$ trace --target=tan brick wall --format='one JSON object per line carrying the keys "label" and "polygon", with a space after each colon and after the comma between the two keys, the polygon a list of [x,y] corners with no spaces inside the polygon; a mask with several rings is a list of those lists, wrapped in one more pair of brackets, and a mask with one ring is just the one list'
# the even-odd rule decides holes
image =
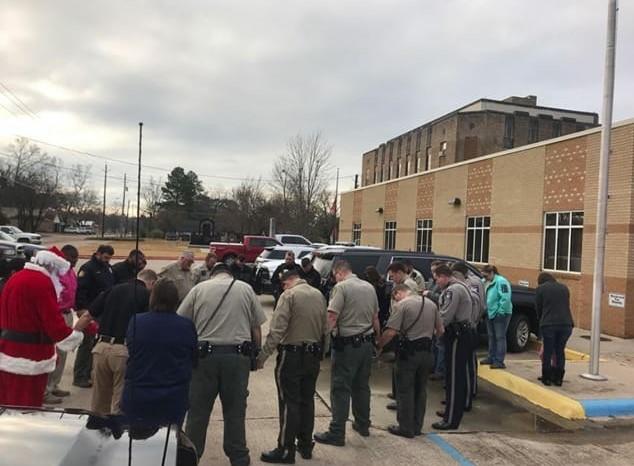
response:
{"label": "tan brick wall", "polygon": [[423,219],[432,218],[433,214],[434,200],[434,187],[435,175],[432,173],[417,177],[416,212],[416,219]]}
{"label": "tan brick wall", "polygon": [[[464,165],[445,170],[435,172],[434,189],[434,209],[432,239],[432,251],[441,254],[447,254],[462,258],[464,257],[465,216],[465,205],[467,193],[466,179],[467,177],[468,165]],[[449,200],[457,197],[462,203],[458,206],[448,205]]]}
{"label": "tan brick wall", "polygon": [[475,216],[490,215],[491,207],[491,198],[492,178],[493,162],[491,159],[480,162],[469,164],[467,184],[466,212],[468,216]]}
{"label": "tan brick wall", "polygon": [[397,224],[396,248],[400,250],[415,250],[415,227],[417,204],[417,191],[418,183],[416,178],[410,178],[399,182],[398,199],[398,206],[396,218]]}

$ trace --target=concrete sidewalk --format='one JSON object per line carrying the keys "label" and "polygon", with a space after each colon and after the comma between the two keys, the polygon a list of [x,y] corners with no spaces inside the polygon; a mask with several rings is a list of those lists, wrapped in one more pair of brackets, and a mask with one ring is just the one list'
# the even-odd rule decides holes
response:
{"label": "concrete sidewalk", "polygon": [[543,410],[554,415],[553,421],[557,421],[556,417],[571,421],[579,421],[592,420],[598,422],[606,422],[617,419],[622,420],[634,420],[634,340],[628,340],[607,336],[602,336],[600,367],[600,373],[608,378],[608,381],[596,382],[581,378],[581,374],[589,371],[589,357],[587,353],[590,347],[589,332],[576,328],[568,344],[565,379],[562,387],[545,386],[536,379],[541,375],[541,362],[538,355],[539,343],[534,341],[531,351],[517,355],[509,354],[507,358],[507,370],[492,370],[487,366],[480,366],[480,376],[487,386],[501,394],[509,395],[526,407],[536,407],[536,414],[543,414]]}

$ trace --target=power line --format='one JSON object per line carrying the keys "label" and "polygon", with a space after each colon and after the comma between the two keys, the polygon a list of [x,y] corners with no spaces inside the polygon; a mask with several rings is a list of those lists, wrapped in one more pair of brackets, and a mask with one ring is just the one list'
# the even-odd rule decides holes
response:
{"label": "power line", "polygon": [[0,90],[2,92],[6,95],[7,91],[12,98],[14,105],[20,109],[24,113],[28,116],[32,118],[40,118],[37,114],[31,110],[29,106],[25,103],[10,89],[4,84],[0,81],[0,86],[6,90],[6,92]]}
{"label": "power line", "polygon": [[17,118],[18,116],[15,112],[4,105],[5,104],[0,103],[0,107],[1,107],[9,113],[13,115],[13,116]]}

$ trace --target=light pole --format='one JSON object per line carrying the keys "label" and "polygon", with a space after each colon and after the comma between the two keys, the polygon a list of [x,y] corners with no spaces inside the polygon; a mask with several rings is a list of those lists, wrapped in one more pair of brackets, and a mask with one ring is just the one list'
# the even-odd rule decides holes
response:
{"label": "light pole", "polygon": [[606,377],[599,374],[601,319],[601,307],[603,299],[605,242],[607,218],[609,167],[614,84],[615,55],[616,37],[617,0],[608,0],[608,15],[603,95],[601,143],[600,154],[596,230],[595,251],[593,281],[592,317],[591,340],[591,350],[589,368],[589,372],[580,376],[586,379],[596,381],[606,381]]}

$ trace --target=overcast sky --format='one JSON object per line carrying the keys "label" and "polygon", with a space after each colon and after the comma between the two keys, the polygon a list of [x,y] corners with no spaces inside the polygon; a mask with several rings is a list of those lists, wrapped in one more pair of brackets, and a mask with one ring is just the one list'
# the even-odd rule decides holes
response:
{"label": "overcast sky", "polygon": [[[168,1],[27,1],[0,0],[0,78],[38,117],[27,117],[2,94],[0,105],[0,145],[2,149],[18,134],[120,160],[136,160],[139,121],[144,121],[144,163],[169,170],[177,164],[205,175],[236,178],[255,177],[269,178],[271,165],[293,134],[321,131],[333,147],[333,167],[341,168],[343,190],[352,188],[352,175],[360,172],[361,154],[388,139],[480,97],[500,99],[512,95],[536,94],[541,105],[601,112],[607,1],[591,0],[411,0]],[[634,2],[622,0],[619,19],[614,120],[634,117]],[[49,147],[48,152],[66,163],[93,163],[94,186],[100,186],[104,162]],[[229,189],[240,181],[201,176],[207,190]],[[135,168],[119,164],[110,164],[115,177],[132,176]],[[113,202],[123,181],[111,179]],[[165,172],[147,169],[142,178],[165,176]]]}

